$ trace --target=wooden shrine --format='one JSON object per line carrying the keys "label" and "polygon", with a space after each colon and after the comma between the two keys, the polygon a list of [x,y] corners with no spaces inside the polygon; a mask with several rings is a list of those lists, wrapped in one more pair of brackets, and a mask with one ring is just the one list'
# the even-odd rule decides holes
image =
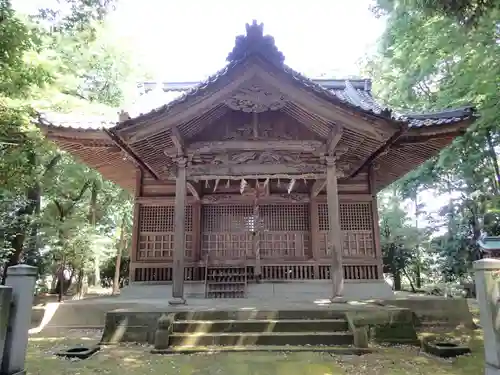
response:
{"label": "wooden shrine", "polygon": [[[162,91],[184,93],[160,108],[132,119],[123,111],[117,124],[73,124],[69,121],[53,121],[48,114],[40,125],[45,134],[62,148],[135,195],[134,228],[130,268],[130,284],[165,284],[177,302],[182,303],[186,294],[209,297],[241,297],[258,293],[266,284],[282,285],[285,294],[301,288],[306,294],[321,285],[322,295],[350,297],[351,287],[377,298],[377,291],[369,287],[383,283],[376,196],[377,192],[433,156],[464,132],[475,116],[471,107],[424,114],[400,114],[383,107],[372,99],[370,80],[310,80],[287,66],[272,37],[263,35],[263,25],[254,23],[246,27],[246,35],[238,36],[224,68],[202,83],[161,83]],[[157,84],[147,82],[140,85],[147,91]]]}

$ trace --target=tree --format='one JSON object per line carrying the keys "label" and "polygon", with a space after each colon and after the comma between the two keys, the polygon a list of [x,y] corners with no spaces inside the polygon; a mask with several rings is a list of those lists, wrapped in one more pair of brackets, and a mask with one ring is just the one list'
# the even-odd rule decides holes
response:
{"label": "tree", "polygon": [[[97,253],[105,262],[113,245],[108,240],[120,225],[114,217],[117,208],[124,205],[115,198],[125,192],[56,148],[42,137],[34,125],[40,111],[77,112],[81,114],[116,113],[115,109],[125,98],[138,71],[126,50],[109,36],[103,21],[106,13],[113,5],[111,1],[89,0],[69,0],[59,2],[60,9],[45,9],[35,17],[25,17],[16,14],[7,0],[0,0],[0,29],[2,36],[0,43],[0,241],[0,259],[4,273],[8,266],[22,262],[41,265],[40,272],[49,267],[59,280],[59,291],[64,292],[62,277],[64,269],[77,276],[79,286],[84,275],[91,270],[89,266]],[[75,47],[85,45],[85,49]]]}
{"label": "tree", "polygon": [[[498,233],[498,198],[500,191],[500,177],[497,151],[500,145],[499,128],[500,108],[497,104],[500,100],[500,94],[497,89],[500,82],[500,49],[498,29],[499,9],[491,7],[478,18],[475,26],[465,32],[463,26],[457,19],[441,13],[429,12],[422,8],[423,1],[378,1],[379,5],[387,17],[387,28],[381,39],[379,52],[367,60],[366,68],[375,79],[375,89],[383,101],[396,108],[415,111],[432,110],[471,104],[475,106],[480,117],[464,136],[457,139],[437,156],[400,180],[398,184],[403,191],[410,192],[417,187],[421,190],[429,189],[448,197],[439,213],[441,223],[434,230],[443,230],[447,233],[434,240],[433,247],[438,254],[438,263],[450,270],[447,279],[461,278],[470,266],[470,262],[480,257],[476,242],[483,230],[493,235]],[[439,2],[427,1],[427,5]]]}
{"label": "tree", "polygon": [[476,26],[482,17],[490,12],[494,12],[500,8],[500,3],[496,0],[402,0],[383,0],[378,2],[376,9],[377,13],[382,13],[393,10],[396,7],[402,5],[417,9],[425,14],[429,16],[439,15],[448,17],[460,24],[467,26]]}

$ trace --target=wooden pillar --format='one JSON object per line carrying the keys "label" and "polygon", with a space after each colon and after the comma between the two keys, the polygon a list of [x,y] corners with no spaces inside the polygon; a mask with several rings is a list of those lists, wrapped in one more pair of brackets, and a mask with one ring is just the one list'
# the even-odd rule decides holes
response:
{"label": "wooden pillar", "polygon": [[193,254],[193,262],[197,262],[201,261],[201,220],[201,201],[198,200],[192,203],[193,224],[192,228]]}
{"label": "wooden pillar", "polygon": [[381,246],[380,239],[379,214],[378,213],[378,204],[377,197],[375,189],[375,184],[374,167],[372,163],[369,168],[368,172],[369,184],[369,190],[372,198],[371,205],[372,216],[373,224],[373,235],[375,250],[375,256],[377,261],[378,267],[378,275],[377,275],[379,279],[384,279],[383,272],[383,259]]}
{"label": "wooden pillar", "polygon": [[343,292],[343,287],[344,281],[342,259],[342,234],[340,225],[338,192],[336,166],[334,157],[327,157],[327,191],[328,213],[329,222],[328,245],[331,252],[332,259],[331,268],[331,276],[333,287],[333,293],[332,298],[341,297]]}
{"label": "wooden pillar", "polygon": [[139,240],[140,234],[140,203],[136,200],[142,196],[143,174],[139,168],[136,172],[136,182],[134,204],[132,235],[131,245],[130,250],[129,279],[131,282],[135,281],[135,273],[138,251]]}
{"label": "wooden pillar", "polygon": [[173,278],[172,295],[173,299],[168,303],[173,304],[185,304],[184,293],[184,269],[185,247],[185,219],[186,197],[186,158],[181,157],[176,160],[177,164],[177,169],[175,197],[174,240],[173,265]]}
{"label": "wooden pillar", "polygon": [[319,253],[319,224],[318,203],[315,197],[311,196],[310,205],[310,252],[311,252],[310,256],[314,261],[314,278],[319,280],[319,262],[320,258]]}

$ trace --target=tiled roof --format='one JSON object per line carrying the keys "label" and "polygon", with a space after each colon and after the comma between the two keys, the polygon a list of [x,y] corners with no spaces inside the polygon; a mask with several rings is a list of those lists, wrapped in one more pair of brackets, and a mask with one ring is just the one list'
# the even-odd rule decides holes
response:
{"label": "tiled roof", "polygon": [[70,129],[77,130],[82,132],[99,130],[105,128],[110,128],[114,126],[118,117],[118,115],[113,119],[108,116],[102,116],[73,113],[66,114],[54,112],[38,112],[38,118],[39,124],[64,129]]}
{"label": "tiled roof", "polygon": [[[331,95],[343,102],[374,114],[380,115],[384,113],[390,113],[389,109],[378,102],[374,98],[371,91],[372,83],[370,79],[310,79],[311,86],[317,90],[319,86],[323,92],[325,89]],[[433,112],[414,113],[394,112],[390,115],[393,119],[409,123],[410,127],[418,127],[434,125],[449,124],[464,120],[472,116],[474,112],[473,108],[469,106],[465,107]],[[197,82],[143,82],[138,84],[138,88],[146,95],[153,90],[157,91],[160,85],[167,99],[172,92],[180,93],[184,93],[183,97],[191,94],[191,90],[194,90],[203,83]],[[164,105],[170,105],[171,101],[166,100]]]}
{"label": "tiled roof", "polygon": [[477,242],[482,251],[500,250],[500,236],[482,236]]}
{"label": "tiled roof", "polygon": [[[371,92],[371,81],[367,79],[310,79],[289,67],[283,63],[284,57],[274,44],[274,38],[263,35],[263,25],[254,22],[246,27],[247,35],[237,36],[234,48],[229,55],[227,65],[222,69],[202,82],[182,82],[160,83],[162,89],[165,94],[165,100],[161,106],[148,112],[117,124],[115,129],[125,128],[139,120],[146,120],[160,113],[166,113],[173,107],[212,88],[213,84],[244,62],[251,55],[257,54],[277,68],[281,70],[308,90],[336,104],[359,111],[371,116],[380,117],[407,124],[411,127],[420,127],[432,125],[449,124],[464,120],[472,116],[474,111],[472,107],[468,107],[431,113],[411,114],[395,112],[375,101]],[[95,129],[101,127],[109,127],[118,119],[118,115],[115,119],[87,119],[82,123],[73,120],[66,123],[71,127],[81,125],[85,128]],[[145,82],[138,85],[146,94],[145,99],[148,92],[155,91],[154,103],[158,103],[158,84],[151,82]],[[56,121],[62,125],[63,121]]]}

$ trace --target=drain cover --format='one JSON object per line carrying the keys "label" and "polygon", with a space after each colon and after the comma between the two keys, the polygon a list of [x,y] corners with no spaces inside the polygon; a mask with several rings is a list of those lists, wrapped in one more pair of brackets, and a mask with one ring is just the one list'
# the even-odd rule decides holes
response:
{"label": "drain cover", "polygon": [[62,350],[54,354],[57,356],[68,358],[86,359],[98,351],[101,348],[98,346],[87,347],[77,346],[79,347],[74,347]]}
{"label": "drain cover", "polygon": [[424,351],[428,353],[439,357],[446,358],[456,357],[461,355],[468,354],[471,352],[469,347],[454,343],[450,342],[430,341],[425,343],[424,344]]}

